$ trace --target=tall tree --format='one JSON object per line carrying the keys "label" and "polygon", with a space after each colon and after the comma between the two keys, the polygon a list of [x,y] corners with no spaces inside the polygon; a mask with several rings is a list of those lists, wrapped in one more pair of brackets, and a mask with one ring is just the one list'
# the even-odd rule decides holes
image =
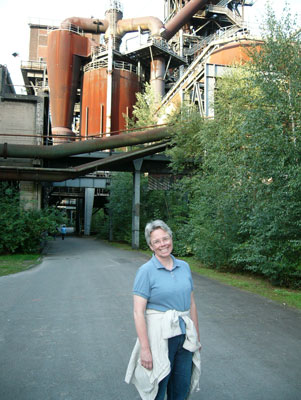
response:
{"label": "tall tree", "polygon": [[301,67],[300,62],[300,36],[295,34],[295,26],[288,11],[284,20],[278,21],[270,8],[267,14],[264,36],[265,41],[260,50],[255,46],[252,52],[250,64],[232,71],[218,82],[215,107],[215,119],[211,121],[199,121],[199,129],[194,121],[180,132],[175,132],[174,146],[170,152],[175,170],[180,171],[190,166],[190,178],[182,181],[183,187],[189,194],[189,218],[186,225],[187,235],[193,244],[194,253],[203,261],[214,266],[244,269],[263,274],[276,283],[300,285],[300,257],[301,253],[300,214],[301,187],[300,183],[300,117],[301,113],[300,86]]}

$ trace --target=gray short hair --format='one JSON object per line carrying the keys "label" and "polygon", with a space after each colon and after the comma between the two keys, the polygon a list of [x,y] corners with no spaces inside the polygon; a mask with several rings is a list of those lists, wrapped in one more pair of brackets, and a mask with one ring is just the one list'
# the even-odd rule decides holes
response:
{"label": "gray short hair", "polygon": [[145,228],[145,238],[148,245],[149,247],[150,245],[150,236],[153,231],[157,229],[161,229],[168,233],[172,239],[172,232],[168,225],[164,222],[161,220],[156,220],[148,223],[147,224]]}

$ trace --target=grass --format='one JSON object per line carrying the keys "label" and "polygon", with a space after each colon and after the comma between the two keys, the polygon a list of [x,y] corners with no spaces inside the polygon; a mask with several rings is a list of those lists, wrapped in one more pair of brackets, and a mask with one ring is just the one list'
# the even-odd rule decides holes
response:
{"label": "grass", "polygon": [[[193,272],[228,285],[262,296],[286,306],[301,309],[301,290],[296,290],[272,286],[268,281],[262,278],[248,274],[225,272],[220,271],[208,268],[204,266],[197,260],[192,257],[180,257],[188,262]],[[136,251],[131,249],[130,245],[123,243],[109,243],[112,245],[127,250]],[[150,255],[152,254],[149,250],[137,250],[140,252]]]}
{"label": "grass", "polygon": [[217,280],[222,283],[262,296],[286,306],[301,309],[301,290],[296,290],[272,286],[266,279],[248,274],[224,272],[207,268],[201,265],[199,261],[189,257],[190,258],[185,258],[190,265],[192,271],[206,277]]}
{"label": "grass", "polygon": [[15,255],[4,255],[0,256],[0,276],[3,276],[13,274],[24,271],[35,265],[39,262],[40,258],[40,254],[28,254],[22,255],[24,254],[18,255],[19,254]]}

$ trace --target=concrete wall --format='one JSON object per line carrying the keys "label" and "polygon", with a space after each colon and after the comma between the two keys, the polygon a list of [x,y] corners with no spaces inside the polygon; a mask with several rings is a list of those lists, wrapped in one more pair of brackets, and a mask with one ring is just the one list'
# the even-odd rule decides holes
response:
{"label": "concrete wall", "polygon": [[[18,95],[10,95],[0,99],[0,143],[22,144],[26,145],[31,144],[42,144],[43,125],[44,106],[43,101],[43,97],[26,96]],[[32,182],[20,182],[20,190],[22,205],[26,208],[32,208],[39,209],[41,206],[41,188],[40,184]],[[0,166],[9,166],[13,165],[17,167],[36,166],[41,165],[39,160],[25,159],[6,159],[0,158]]]}

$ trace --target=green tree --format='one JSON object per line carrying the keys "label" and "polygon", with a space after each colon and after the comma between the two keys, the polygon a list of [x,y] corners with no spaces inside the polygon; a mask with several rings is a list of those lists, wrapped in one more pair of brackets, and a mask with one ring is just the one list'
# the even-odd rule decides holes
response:
{"label": "green tree", "polygon": [[254,50],[252,56],[252,63],[247,66],[253,77],[252,81],[253,87],[259,88],[260,94],[246,112],[246,122],[243,129],[245,133],[249,132],[249,152],[255,153],[256,157],[250,157],[249,168],[251,172],[253,195],[256,200],[240,230],[248,238],[236,248],[233,259],[237,263],[242,263],[246,268],[267,275],[274,283],[288,285],[293,281],[296,286],[300,285],[301,270],[300,266],[301,244],[300,226],[301,216],[301,184],[300,171],[301,85],[300,36],[295,34],[295,24],[288,12],[281,21],[277,21],[272,11],[268,9],[268,14],[265,23],[266,29],[264,33],[265,43],[259,52]]}
{"label": "green tree", "polygon": [[300,37],[294,34],[294,25],[289,14],[281,21],[277,21],[272,11],[268,9],[265,38],[260,50],[254,47],[249,65],[237,69],[218,81],[215,108],[215,119],[211,121],[199,121],[199,129],[195,121],[175,133],[174,146],[170,152],[175,170],[180,171],[190,168],[189,178],[183,179],[182,186],[189,196],[189,216],[186,227],[187,235],[193,245],[193,251],[203,262],[217,267],[240,268],[265,275],[275,283],[286,285],[300,285],[300,167],[300,74]]}
{"label": "green tree", "polygon": [[133,114],[132,118],[125,117],[129,128],[138,128],[151,127],[161,123],[163,118],[165,123],[167,123],[170,117],[166,115],[164,107],[158,107],[158,103],[153,89],[149,83],[146,83],[145,86],[144,91],[136,93],[136,97],[137,101],[133,108]]}

